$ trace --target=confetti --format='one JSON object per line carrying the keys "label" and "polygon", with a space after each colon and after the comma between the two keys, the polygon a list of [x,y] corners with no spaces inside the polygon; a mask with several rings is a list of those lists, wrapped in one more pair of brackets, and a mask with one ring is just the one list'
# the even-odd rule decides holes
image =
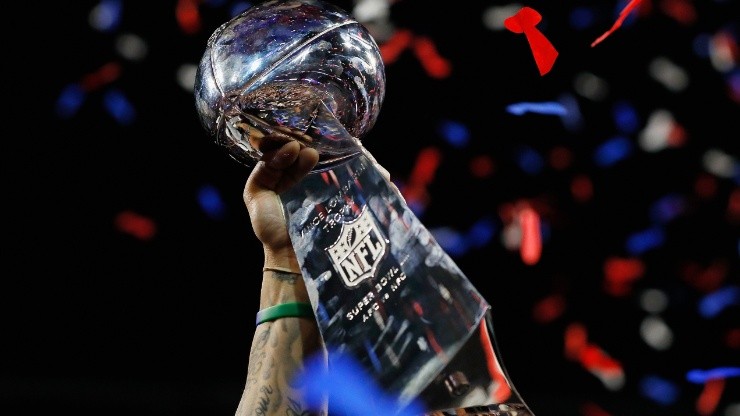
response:
{"label": "confetti", "polygon": [[150,240],[155,236],[157,229],[156,224],[149,218],[132,211],[123,211],[116,215],[114,222],[115,228],[121,232],[133,236],[140,240]]}
{"label": "confetti", "polygon": [[552,44],[535,26],[542,20],[542,16],[536,11],[529,7],[523,7],[514,15],[506,19],[504,22],[505,27],[512,32],[517,33],[524,33],[529,44],[539,71],[542,77],[551,70],[559,53]]}
{"label": "confetti", "polygon": [[565,107],[561,104],[557,102],[543,102],[539,103],[525,102],[513,104],[506,107],[506,111],[515,115],[522,115],[529,112],[541,114],[565,116],[567,113]]}
{"label": "confetti", "polygon": [[328,351],[329,362],[328,369],[323,354],[317,354],[305,360],[303,370],[294,376],[293,383],[303,386],[305,392],[304,398],[314,410],[318,410],[323,402],[328,396],[330,408],[329,414],[367,416],[387,415],[410,416],[417,416],[423,413],[423,407],[414,401],[408,404],[401,404],[399,399],[381,389],[360,364],[350,356],[339,351]]}
{"label": "confetti", "polygon": [[600,43],[618,29],[633,10],[639,6],[642,0],[630,0],[626,7],[621,11],[618,18],[611,28],[604,33],[591,43],[591,47],[594,47]]}

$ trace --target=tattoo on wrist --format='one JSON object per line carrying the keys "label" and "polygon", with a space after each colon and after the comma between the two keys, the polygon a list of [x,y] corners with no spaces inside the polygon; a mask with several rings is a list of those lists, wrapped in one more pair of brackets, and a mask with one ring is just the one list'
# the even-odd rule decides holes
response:
{"label": "tattoo on wrist", "polygon": [[301,278],[301,276],[293,273],[280,271],[276,271],[272,270],[270,275],[271,277],[284,283],[295,284],[298,278]]}

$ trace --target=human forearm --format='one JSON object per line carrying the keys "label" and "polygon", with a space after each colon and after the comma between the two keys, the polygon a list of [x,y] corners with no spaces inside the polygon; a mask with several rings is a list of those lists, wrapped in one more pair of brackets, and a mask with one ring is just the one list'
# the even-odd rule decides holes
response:
{"label": "human forearm", "polygon": [[[317,325],[315,320],[301,317],[286,317],[260,324],[256,329],[250,353],[246,386],[236,412],[236,416],[304,415],[326,415],[325,409],[309,412],[299,387],[293,385],[291,381],[294,374],[303,368],[303,360],[307,357],[323,350]],[[272,270],[268,268],[263,274],[263,282],[260,300],[260,309],[280,304],[294,302],[309,302],[305,286],[301,274]]]}

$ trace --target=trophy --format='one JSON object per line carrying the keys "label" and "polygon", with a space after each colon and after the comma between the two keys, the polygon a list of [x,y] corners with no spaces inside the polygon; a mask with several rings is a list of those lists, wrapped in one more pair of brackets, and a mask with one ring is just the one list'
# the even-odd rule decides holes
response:
{"label": "trophy", "polygon": [[325,347],[352,355],[384,390],[396,397],[400,408],[420,401],[428,415],[484,415],[533,416],[503,366],[494,335],[490,305],[409,208],[395,186],[380,171],[361,141],[375,124],[385,93],[385,71],[377,44],[366,28],[337,6],[317,0],[272,0],[255,5],[218,27],[210,37],[196,75],[194,96],[200,121],[212,138],[235,160],[252,168],[261,157],[259,142],[265,135],[279,135],[315,148],[319,154],[318,164],[300,183],[280,195],[291,241],[296,254]]}

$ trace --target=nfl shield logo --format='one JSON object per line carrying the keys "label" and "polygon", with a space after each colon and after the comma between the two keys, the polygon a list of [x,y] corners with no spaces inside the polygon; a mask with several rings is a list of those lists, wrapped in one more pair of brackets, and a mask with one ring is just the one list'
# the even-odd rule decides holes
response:
{"label": "nfl shield logo", "polygon": [[387,242],[381,235],[369,211],[364,207],[362,212],[354,221],[343,223],[339,237],[331,246],[326,249],[333,264],[347,287],[354,287],[364,280],[374,275],[377,267],[386,250]]}

